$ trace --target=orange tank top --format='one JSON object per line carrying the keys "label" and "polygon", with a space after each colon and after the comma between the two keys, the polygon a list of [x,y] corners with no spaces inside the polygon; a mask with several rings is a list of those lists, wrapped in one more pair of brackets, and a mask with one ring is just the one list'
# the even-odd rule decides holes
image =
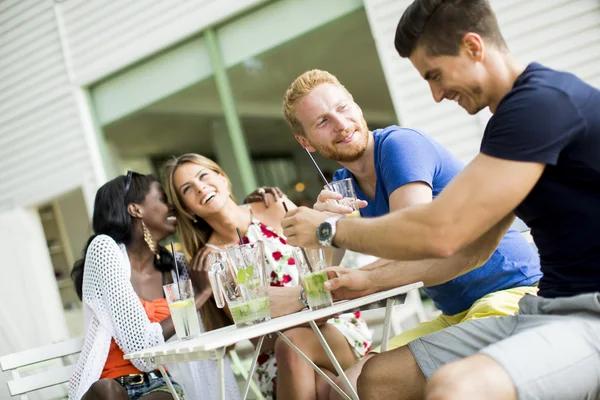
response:
{"label": "orange tank top", "polygon": [[[116,378],[125,375],[134,374],[138,374],[141,372],[128,360],[123,360],[124,353],[112,338],[107,359],[102,373],[100,378]],[[165,298],[159,298],[151,301],[140,299],[141,302],[150,321],[159,323],[169,317],[170,313],[167,301]]]}

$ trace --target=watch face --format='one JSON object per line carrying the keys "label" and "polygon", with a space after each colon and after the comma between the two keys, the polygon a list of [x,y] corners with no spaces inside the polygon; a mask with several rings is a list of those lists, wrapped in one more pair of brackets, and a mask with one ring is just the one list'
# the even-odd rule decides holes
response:
{"label": "watch face", "polygon": [[326,222],[320,224],[318,231],[318,238],[321,242],[322,241],[328,240],[331,236],[332,232],[332,228],[330,224]]}

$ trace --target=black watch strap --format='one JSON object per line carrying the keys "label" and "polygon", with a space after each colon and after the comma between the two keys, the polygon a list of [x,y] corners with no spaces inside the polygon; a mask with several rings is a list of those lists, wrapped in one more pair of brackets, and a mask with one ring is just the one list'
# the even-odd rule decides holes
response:
{"label": "black watch strap", "polygon": [[299,300],[305,307],[309,307],[308,302],[306,298],[306,292],[303,286],[301,286],[301,291],[299,296]]}

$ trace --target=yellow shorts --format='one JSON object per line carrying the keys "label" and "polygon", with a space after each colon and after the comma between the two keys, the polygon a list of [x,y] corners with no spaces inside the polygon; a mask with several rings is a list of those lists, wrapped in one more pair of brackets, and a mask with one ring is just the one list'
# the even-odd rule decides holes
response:
{"label": "yellow shorts", "polygon": [[[388,345],[388,350],[396,349],[407,344],[416,339],[457,324],[471,320],[495,316],[496,317],[512,315],[518,311],[518,301],[526,294],[536,295],[539,288],[530,286],[507,289],[491,293],[478,300],[467,310],[461,313],[450,316],[442,314],[431,321],[423,323],[415,328],[402,333],[389,340]],[[372,352],[381,353],[380,346],[372,350]]]}

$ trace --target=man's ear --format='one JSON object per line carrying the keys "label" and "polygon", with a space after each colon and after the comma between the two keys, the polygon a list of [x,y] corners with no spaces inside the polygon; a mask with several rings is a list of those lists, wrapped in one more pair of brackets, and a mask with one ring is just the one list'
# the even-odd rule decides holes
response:
{"label": "man's ear", "polygon": [[299,144],[303,147],[307,149],[311,152],[315,152],[316,150],[310,143],[306,137],[297,135],[295,137]]}
{"label": "man's ear", "polygon": [[463,37],[462,44],[466,52],[474,61],[479,62],[483,61],[484,57],[484,40],[479,34],[471,32],[467,32]]}
{"label": "man's ear", "polygon": [[135,218],[142,218],[143,216],[143,212],[140,207],[140,206],[134,203],[129,203],[127,206],[127,210],[130,215]]}

